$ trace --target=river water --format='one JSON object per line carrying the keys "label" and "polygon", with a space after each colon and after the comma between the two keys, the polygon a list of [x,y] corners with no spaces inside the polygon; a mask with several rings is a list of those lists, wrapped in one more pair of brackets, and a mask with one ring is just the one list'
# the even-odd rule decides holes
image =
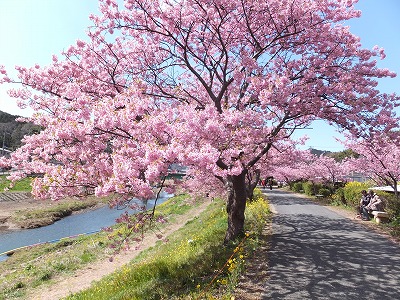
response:
{"label": "river water", "polygon": [[[28,246],[40,243],[53,242],[65,237],[70,237],[82,234],[87,234],[97,232],[104,228],[115,224],[115,220],[127,209],[112,209],[107,206],[97,209],[88,211],[83,213],[71,215],[60,220],[50,225],[38,228],[0,233],[0,254],[4,253],[17,248]],[[160,204],[172,196],[172,195],[164,193],[158,200],[156,204]],[[146,206],[148,210],[154,207],[155,200],[148,200]],[[5,255],[0,255],[0,261],[4,260],[8,257]],[[129,211],[130,213],[134,213],[136,211]]]}

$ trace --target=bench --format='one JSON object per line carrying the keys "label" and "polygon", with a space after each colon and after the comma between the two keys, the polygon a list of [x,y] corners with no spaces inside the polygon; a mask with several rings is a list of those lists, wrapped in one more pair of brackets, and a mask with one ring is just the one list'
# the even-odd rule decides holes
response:
{"label": "bench", "polygon": [[371,213],[374,217],[374,219],[378,224],[382,222],[388,221],[389,217],[389,214],[387,212],[381,211],[372,211]]}

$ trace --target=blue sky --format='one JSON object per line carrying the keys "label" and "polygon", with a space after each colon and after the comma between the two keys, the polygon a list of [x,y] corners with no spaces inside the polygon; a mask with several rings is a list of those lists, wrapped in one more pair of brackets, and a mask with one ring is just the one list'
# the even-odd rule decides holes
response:
{"label": "blue sky", "polygon": [[[44,65],[51,63],[51,54],[58,54],[79,39],[84,39],[87,26],[91,25],[88,17],[90,13],[97,13],[97,0],[0,0],[0,37],[2,42],[0,48],[0,63],[6,66],[9,71],[16,65],[31,66],[37,63]],[[353,33],[361,37],[362,46],[369,49],[376,45],[384,47],[387,55],[386,59],[378,62],[381,68],[388,68],[399,74],[397,78],[381,80],[379,85],[381,90],[385,92],[395,92],[400,94],[400,0],[360,0],[356,7],[363,12],[362,17],[351,21],[349,24]],[[334,136],[341,137],[334,129],[320,120],[312,125],[313,129],[299,131],[296,136],[307,134],[310,138],[304,148],[313,147],[321,150],[338,151],[343,149],[342,145],[336,142]],[[16,115],[29,116],[32,111],[19,109],[13,100],[8,97],[4,86],[0,86],[0,110]]]}
{"label": "blue sky", "polygon": [[[382,68],[387,68],[397,73],[398,77],[387,79],[383,79],[379,81],[379,89],[383,92],[400,94],[400,0],[359,0],[355,7],[363,12],[361,18],[351,20],[348,24],[352,33],[356,34],[360,37],[363,48],[371,49],[375,45],[385,48],[386,58],[378,61],[378,66]],[[309,139],[304,147],[306,149],[310,147],[322,150],[333,151],[340,151],[344,149],[342,145],[336,141],[335,137],[343,138],[333,127],[329,126],[323,121],[317,121],[311,126],[313,130],[301,130],[294,135],[298,137],[305,135],[309,136]]]}
{"label": "blue sky", "polygon": [[[37,63],[41,65],[46,65],[52,62],[51,60],[52,54],[58,54],[70,45],[75,43],[77,39],[84,39],[86,28],[92,24],[88,18],[91,13],[98,13],[97,0],[0,0],[0,38],[2,42],[0,48],[0,65],[5,65],[7,70],[11,70],[17,65],[30,67]],[[4,86],[0,86],[0,110],[16,115],[28,116],[33,112],[29,110],[20,110],[17,106],[14,100],[8,97]]]}

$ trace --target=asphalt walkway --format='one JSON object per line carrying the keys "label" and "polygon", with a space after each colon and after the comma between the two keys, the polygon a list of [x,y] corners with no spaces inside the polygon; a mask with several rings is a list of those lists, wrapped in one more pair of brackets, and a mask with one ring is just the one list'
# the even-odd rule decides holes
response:
{"label": "asphalt walkway", "polygon": [[271,191],[265,190],[272,208],[276,213],[273,219],[271,244],[268,265],[269,279],[265,282],[261,299],[380,299],[400,299],[400,247],[389,239],[366,227],[359,223],[295,194],[281,190],[276,189]]}

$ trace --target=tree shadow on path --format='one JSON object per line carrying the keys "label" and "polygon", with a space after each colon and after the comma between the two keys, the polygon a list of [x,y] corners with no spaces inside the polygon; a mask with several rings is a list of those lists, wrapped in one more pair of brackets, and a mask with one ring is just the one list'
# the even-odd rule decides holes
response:
{"label": "tree shadow on path", "polygon": [[258,292],[259,296],[238,298],[239,299],[400,299],[400,247],[389,239],[339,214],[294,194],[278,190],[267,191],[268,200],[276,213],[273,218],[272,233],[269,243],[269,249],[259,253],[259,256],[264,258],[264,263],[258,266],[258,272],[264,273],[262,287]]}

